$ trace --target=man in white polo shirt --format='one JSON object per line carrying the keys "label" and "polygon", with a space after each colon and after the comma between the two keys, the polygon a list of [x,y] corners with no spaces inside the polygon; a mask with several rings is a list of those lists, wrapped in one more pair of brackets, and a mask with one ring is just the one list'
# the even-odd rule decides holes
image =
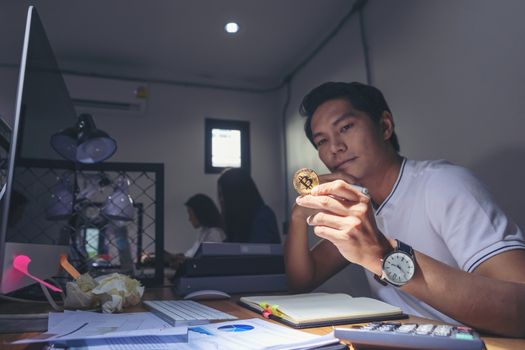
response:
{"label": "man in white polo shirt", "polygon": [[[420,161],[408,160],[400,155],[392,114],[381,92],[372,86],[355,83],[325,83],[311,91],[303,100],[300,113],[307,117],[305,124],[306,135],[317,150],[320,158],[332,173],[320,176],[321,184],[313,189],[310,195],[298,197],[291,215],[285,250],[286,267],[290,289],[299,292],[311,291],[352,262],[365,267],[373,293],[382,300],[401,307],[406,313],[448,322],[466,324],[481,330],[508,336],[525,337],[525,243],[523,233],[495,203],[483,185],[464,168],[442,161]],[[307,236],[308,225],[313,226],[315,234],[324,239],[310,249]]]}

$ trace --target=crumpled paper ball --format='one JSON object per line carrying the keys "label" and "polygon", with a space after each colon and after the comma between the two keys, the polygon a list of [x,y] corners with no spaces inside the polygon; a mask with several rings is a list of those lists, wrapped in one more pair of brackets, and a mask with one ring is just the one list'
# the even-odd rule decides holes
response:
{"label": "crumpled paper ball", "polygon": [[94,295],[98,296],[101,302],[103,312],[108,313],[117,312],[130,305],[135,305],[139,303],[144,292],[144,287],[140,285],[140,282],[125,275],[117,273],[101,276],[95,279],[97,286],[91,291]]}
{"label": "crumpled paper ball", "polygon": [[[93,279],[91,278],[93,282],[93,287],[86,289],[89,284],[84,283],[86,279],[83,279],[83,283],[77,283],[80,278],[75,281],[66,283],[66,297],[64,301],[64,307],[67,309],[87,309],[95,307],[100,303],[97,297],[96,299],[91,291],[96,285]],[[86,275],[90,277],[89,275],[85,274]]]}
{"label": "crumpled paper ball", "polygon": [[87,273],[85,273],[81,275],[75,281],[81,291],[85,292],[89,292],[97,286],[97,282]]}
{"label": "crumpled paper ball", "polygon": [[135,305],[139,303],[144,292],[144,287],[140,285],[140,282],[125,275],[117,273],[112,274],[104,275],[94,279],[88,274],[84,274],[80,276],[75,281],[66,283],[66,298],[64,304],[65,308],[70,309],[83,309],[92,308],[101,305],[103,313],[110,313],[122,311],[123,308],[131,305]]}

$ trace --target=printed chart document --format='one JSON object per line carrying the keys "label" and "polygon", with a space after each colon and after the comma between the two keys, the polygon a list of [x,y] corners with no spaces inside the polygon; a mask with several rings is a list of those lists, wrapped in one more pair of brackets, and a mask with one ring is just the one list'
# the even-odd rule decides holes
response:
{"label": "printed chart document", "polygon": [[[333,332],[323,336],[311,334],[281,326],[261,319],[254,318],[246,320],[230,321],[193,327],[190,327],[188,334],[190,344],[205,341],[209,343],[215,343],[218,349],[229,349],[233,350],[250,349],[281,350],[304,349],[312,349],[326,345],[339,343],[338,339],[334,337]],[[199,338],[195,336],[196,332],[204,337]]]}
{"label": "printed chart document", "polygon": [[270,318],[295,328],[306,328],[332,325],[406,318],[401,309],[376,299],[361,297],[354,298],[347,294],[339,293],[309,293],[307,294],[241,297],[239,303],[243,306]]}
{"label": "printed chart document", "polygon": [[50,313],[48,320],[48,331],[39,335],[14,342],[13,344],[22,344],[44,342],[48,342],[58,344],[72,344],[87,340],[114,338],[122,338],[141,337],[146,335],[158,337],[166,337],[170,339],[163,339],[169,343],[187,341],[187,327],[173,327],[168,323],[149,312],[128,313],[118,314],[106,314],[93,312],[77,311],[66,311],[63,313]]}
{"label": "printed chart document", "polygon": [[324,336],[315,335],[296,330],[259,319],[248,319],[209,324],[205,325],[190,327],[188,334],[188,343],[182,343],[166,344],[162,347],[155,347],[159,344],[149,344],[145,338],[139,341],[120,344],[115,342],[111,343],[70,348],[70,350],[147,350],[152,349],[175,350],[220,350],[224,349],[233,350],[286,350],[313,349],[332,344],[338,344],[339,340],[333,336],[333,332]]}

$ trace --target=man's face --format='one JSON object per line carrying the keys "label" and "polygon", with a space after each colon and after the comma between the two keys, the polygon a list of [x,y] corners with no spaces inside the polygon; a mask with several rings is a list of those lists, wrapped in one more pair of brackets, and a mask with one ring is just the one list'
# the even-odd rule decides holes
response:
{"label": "man's face", "polygon": [[313,140],[318,150],[319,157],[331,172],[343,172],[352,176],[358,180],[361,180],[378,170],[386,148],[380,129],[365,112],[356,110],[347,99],[333,99],[325,102],[316,109],[311,120],[311,125]]}

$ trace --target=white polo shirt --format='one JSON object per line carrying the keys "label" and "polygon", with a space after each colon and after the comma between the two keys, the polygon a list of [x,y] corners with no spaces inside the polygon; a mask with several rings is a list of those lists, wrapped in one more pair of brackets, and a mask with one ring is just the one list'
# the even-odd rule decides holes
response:
{"label": "white polo shirt", "polygon": [[227,238],[224,232],[221,228],[215,227],[201,227],[197,240],[194,243],[184,254],[186,258],[193,258],[198,249],[203,242],[222,242]]}
{"label": "white polo shirt", "polygon": [[[398,178],[390,194],[375,213],[378,228],[389,238],[396,238],[410,245],[416,250],[446,264],[470,273],[480,264],[491,257],[505,251],[516,249],[525,249],[525,242],[523,234],[517,225],[508,218],[494,201],[483,184],[464,168],[442,160],[434,161],[417,161],[404,159]],[[453,323],[458,323],[414,297],[392,286],[383,286],[373,279],[373,274],[367,271],[367,276],[373,294],[380,299],[402,308],[405,313]]]}

